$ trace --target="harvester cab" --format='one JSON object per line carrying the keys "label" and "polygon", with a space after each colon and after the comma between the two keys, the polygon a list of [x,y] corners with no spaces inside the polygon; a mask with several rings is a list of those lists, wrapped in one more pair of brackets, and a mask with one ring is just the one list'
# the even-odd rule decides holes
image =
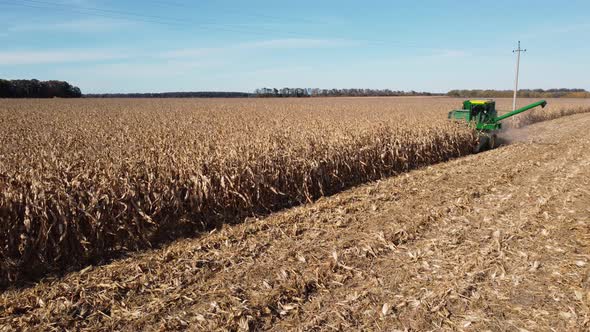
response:
{"label": "harvester cab", "polygon": [[454,110],[448,113],[448,118],[459,121],[464,121],[473,124],[479,133],[479,142],[475,152],[478,152],[496,147],[497,141],[497,133],[502,127],[501,121],[507,118],[529,110],[539,106],[545,107],[547,103],[545,100],[542,100],[507,113],[499,117],[495,108],[495,101],[491,100],[464,100],[462,110]]}

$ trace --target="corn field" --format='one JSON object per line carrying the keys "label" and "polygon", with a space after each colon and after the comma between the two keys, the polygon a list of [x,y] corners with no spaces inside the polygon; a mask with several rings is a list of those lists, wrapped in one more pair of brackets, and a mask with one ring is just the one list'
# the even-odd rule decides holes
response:
{"label": "corn field", "polygon": [[[297,204],[305,203],[358,184],[472,153],[477,134],[467,126],[446,121],[447,111],[460,105],[459,99],[437,98],[327,98],[308,100],[116,100],[1,100],[0,106],[0,286],[4,287],[52,273],[78,269],[89,264],[98,264],[124,253],[151,247],[167,241]],[[544,114],[556,114],[569,105],[564,101]]]}

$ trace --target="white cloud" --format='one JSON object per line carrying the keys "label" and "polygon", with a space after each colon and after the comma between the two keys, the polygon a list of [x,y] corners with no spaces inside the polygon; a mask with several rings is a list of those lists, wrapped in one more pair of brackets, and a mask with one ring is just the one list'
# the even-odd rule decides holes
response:
{"label": "white cloud", "polygon": [[100,92],[139,92],[162,91],[190,91],[210,89],[215,89],[212,84],[219,83],[214,81],[204,73],[212,71],[216,73],[223,71],[228,65],[221,60],[189,61],[173,61],[123,62],[95,64],[87,64],[63,68],[57,67],[51,69],[52,77],[59,77],[72,82],[76,82],[85,93]]}
{"label": "white cloud", "polygon": [[88,0],[61,0],[60,3],[65,4],[76,5],[80,6],[87,5],[93,5],[94,3],[94,1]]}
{"label": "white cloud", "polygon": [[208,55],[225,50],[226,49],[221,47],[219,48],[207,48],[203,48],[183,49],[179,49],[167,51],[160,53],[157,57],[166,58],[172,58],[191,57]]}
{"label": "white cloud", "polygon": [[245,48],[286,49],[294,49],[317,48],[345,47],[358,45],[358,42],[348,40],[330,39],[313,39],[291,38],[288,39],[278,39],[248,42],[238,44],[238,47]]}
{"label": "white cloud", "polygon": [[99,61],[128,58],[126,57],[130,57],[122,52],[118,52],[101,50],[59,50],[57,51],[32,51],[0,52],[0,65],[25,65],[38,64],[61,63],[70,63],[94,61]]}
{"label": "white cloud", "polygon": [[173,76],[186,74],[194,70],[205,68],[210,68],[215,66],[225,64],[221,61],[167,61],[162,63],[156,62],[149,62],[129,63],[125,62],[115,63],[100,64],[88,66],[84,68],[73,68],[60,71],[71,74],[84,74],[92,76],[105,77],[142,77]]}
{"label": "white cloud", "polygon": [[[274,77],[281,75],[301,73],[304,72],[312,71],[314,67],[308,66],[289,66],[287,67],[281,67],[261,68],[253,70],[248,70],[240,73],[241,76],[246,76],[257,77],[263,75]],[[236,76],[232,73],[227,73],[226,76]],[[283,79],[284,77],[280,78]]]}
{"label": "white cloud", "polygon": [[554,26],[547,30],[547,33],[562,34],[572,33],[577,32],[585,32],[589,30],[590,30],[590,23],[573,23],[575,24],[562,25]]}
{"label": "white cloud", "polygon": [[561,35],[574,34],[582,34],[588,32],[590,29],[590,23],[584,22],[579,23],[563,24],[547,24],[540,26],[532,27],[519,36],[523,39],[533,39],[537,38],[546,40],[549,35],[554,38]]}
{"label": "white cloud", "polygon": [[467,52],[463,50],[443,50],[433,56],[440,57],[463,57],[471,55]]}
{"label": "white cloud", "polygon": [[[173,49],[167,51],[155,52],[137,50],[132,51],[101,49],[59,50],[19,51],[0,51],[0,65],[24,65],[58,63],[74,63],[93,62],[111,60],[133,59],[135,61],[139,59],[145,60],[149,59],[157,61],[191,58],[192,61],[219,60],[224,56],[231,56],[240,51],[253,51],[265,49],[302,49],[332,47],[347,47],[355,44],[355,42],[343,40],[315,39],[276,39],[238,43],[217,47]],[[161,64],[166,65],[169,61]]]}

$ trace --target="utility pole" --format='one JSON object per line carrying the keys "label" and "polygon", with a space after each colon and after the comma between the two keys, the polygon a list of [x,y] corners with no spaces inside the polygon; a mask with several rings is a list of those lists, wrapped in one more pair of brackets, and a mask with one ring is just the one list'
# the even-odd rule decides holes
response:
{"label": "utility pole", "polygon": [[518,48],[512,52],[517,54],[516,71],[515,86],[514,90],[513,103],[513,110],[517,109],[516,108],[516,101],[518,88],[519,72],[519,68],[520,56],[521,52],[526,52],[526,49],[521,49],[520,45],[520,41],[518,41]]}

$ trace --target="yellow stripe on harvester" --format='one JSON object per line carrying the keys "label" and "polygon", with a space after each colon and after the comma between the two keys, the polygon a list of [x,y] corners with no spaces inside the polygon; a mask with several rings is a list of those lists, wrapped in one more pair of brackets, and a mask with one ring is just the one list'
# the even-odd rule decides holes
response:
{"label": "yellow stripe on harvester", "polygon": [[470,100],[470,103],[473,104],[486,104],[490,102],[489,100]]}

